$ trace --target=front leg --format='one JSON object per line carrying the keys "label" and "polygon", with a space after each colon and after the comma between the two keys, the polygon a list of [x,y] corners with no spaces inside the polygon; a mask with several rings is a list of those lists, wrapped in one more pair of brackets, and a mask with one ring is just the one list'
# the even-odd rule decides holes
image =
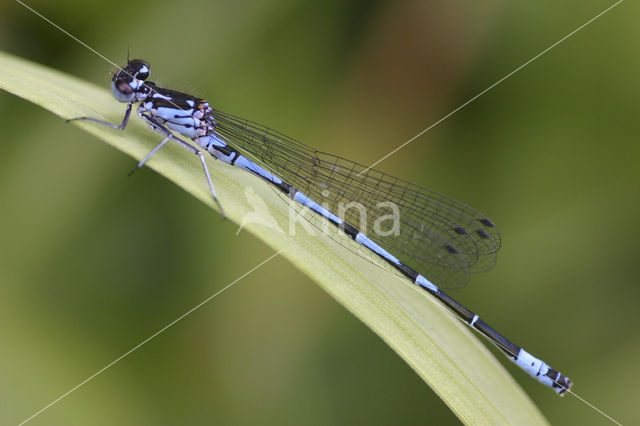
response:
{"label": "front leg", "polygon": [[66,120],[67,123],[76,120],[86,120],[107,126],[116,129],[123,130],[126,126],[128,122],[132,108],[132,103],[130,102],[127,107],[122,123],[118,125],[108,122],[91,117],[84,116],[80,117],[71,118]]}

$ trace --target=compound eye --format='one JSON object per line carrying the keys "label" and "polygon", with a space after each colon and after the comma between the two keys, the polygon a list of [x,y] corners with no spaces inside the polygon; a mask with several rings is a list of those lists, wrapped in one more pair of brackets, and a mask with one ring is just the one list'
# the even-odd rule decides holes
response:
{"label": "compound eye", "polygon": [[129,82],[123,79],[119,79],[114,82],[114,85],[118,92],[119,92],[123,95],[131,95],[134,91]]}
{"label": "compound eye", "polygon": [[117,79],[112,82],[112,91],[114,96],[118,101],[123,102],[128,102],[132,100],[135,96],[134,89],[131,85],[131,82],[124,79]]}

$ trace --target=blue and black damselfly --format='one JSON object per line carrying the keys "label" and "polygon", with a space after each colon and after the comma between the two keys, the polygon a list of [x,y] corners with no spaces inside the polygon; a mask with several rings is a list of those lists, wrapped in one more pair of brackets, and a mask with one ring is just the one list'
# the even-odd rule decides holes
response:
{"label": "blue and black damselfly", "polygon": [[[224,216],[222,205],[218,199],[201,149],[206,150],[217,159],[255,174],[269,183],[279,193],[295,201],[298,206],[315,211],[315,216],[339,232],[329,234],[345,236],[362,251],[374,256],[443,303],[461,319],[487,337],[521,368],[562,396],[573,386],[569,379],[497,332],[474,313],[443,292],[441,288],[460,287],[466,283],[469,273],[485,271],[494,265],[502,241],[497,228],[486,216],[460,202],[446,196],[345,159],[318,151],[259,124],[216,110],[204,99],[158,86],[149,80],[150,66],[142,60],[128,60],[127,65],[114,74],[111,86],[117,100],[127,104],[125,115],[120,125],[89,117],[79,117],[68,120],[87,120],[118,129],[126,128],[134,104],[139,103],[137,114],[155,131],[163,136],[162,141],[137,164],[136,169],[140,168],[168,141],[173,140],[199,156],[212,195]],[[381,229],[381,216],[390,216],[392,225]],[[199,148],[177,136],[174,132],[190,138]],[[338,208],[338,206],[357,205],[355,209]],[[364,213],[368,221],[360,220]]]}

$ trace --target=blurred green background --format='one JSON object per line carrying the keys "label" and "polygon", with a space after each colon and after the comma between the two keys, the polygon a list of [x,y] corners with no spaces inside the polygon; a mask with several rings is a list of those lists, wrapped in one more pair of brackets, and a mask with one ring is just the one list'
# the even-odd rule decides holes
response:
{"label": "blurred green background", "polygon": [[[624,424],[637,419],[640,343],[638,325],[638,255],[640,251],[638,171],[640,122],[637,118],[640,66],[638,4],[625,2],[376,167],[463,200],[494,218],[504,237],[501,259],[491,272],[473,277],[467,289],[451,293],[506,335],[575,380],[575,392]],[[274,127],[313,146],[369,165],[612,4],[608,2],[483,2],[363,1],[131,2],[31,1],[30,5],[116,63],[125,63],[127,50],[151,63],[153,81],[208,98],[218,108]],[[17,424],[270,255],[271,248],[224,220],[183,191],[146,169],[130,179],[125,178],[135,161],[32,104],[1,91],[0,200],[0,424]],[[446,405],[381,340],[284,259],[278,257],[33,420],[30,424],[164,425],[185,424],[458,424]],[[0,4],[0,49],[108,87],[112,66],[21,6],[10,1]],[[495,353],[553,424],[609,424],[606,419],[571,395],[561,399]]]}

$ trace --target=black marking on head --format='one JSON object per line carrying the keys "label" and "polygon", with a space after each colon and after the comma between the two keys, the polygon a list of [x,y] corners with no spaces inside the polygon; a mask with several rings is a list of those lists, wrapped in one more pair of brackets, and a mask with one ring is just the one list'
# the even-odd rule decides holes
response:
{"label": "black marking on head", "polygon": [[486,239],[490,238],[490,236],[485,230],[481,229],[480,229],[475,232],[480,236],[480,237]]}
{"label": "black marking on head", "polygon": [[145,80],[148,78],[150,71],[150,66],[144,61],[138,59],[134,59],[127,64],[127,68],[129,69],[131,74],[136,78],[140,80]]}
{"label": "black marking on head", "polygon": [[127,65],[116,73],[113,78],[113,81],[124,80],[130,82],[134,79],[141,80],[146,80],[149,76],[150,70],[150,66],[144,61],[136,59],[128,61]]}
{"label": "black marking on head", "polygon": [[479,222],[485,226],[491,228],[495,228],[495,225],[487,218],[481,218],[483,219],[479,219]]}

